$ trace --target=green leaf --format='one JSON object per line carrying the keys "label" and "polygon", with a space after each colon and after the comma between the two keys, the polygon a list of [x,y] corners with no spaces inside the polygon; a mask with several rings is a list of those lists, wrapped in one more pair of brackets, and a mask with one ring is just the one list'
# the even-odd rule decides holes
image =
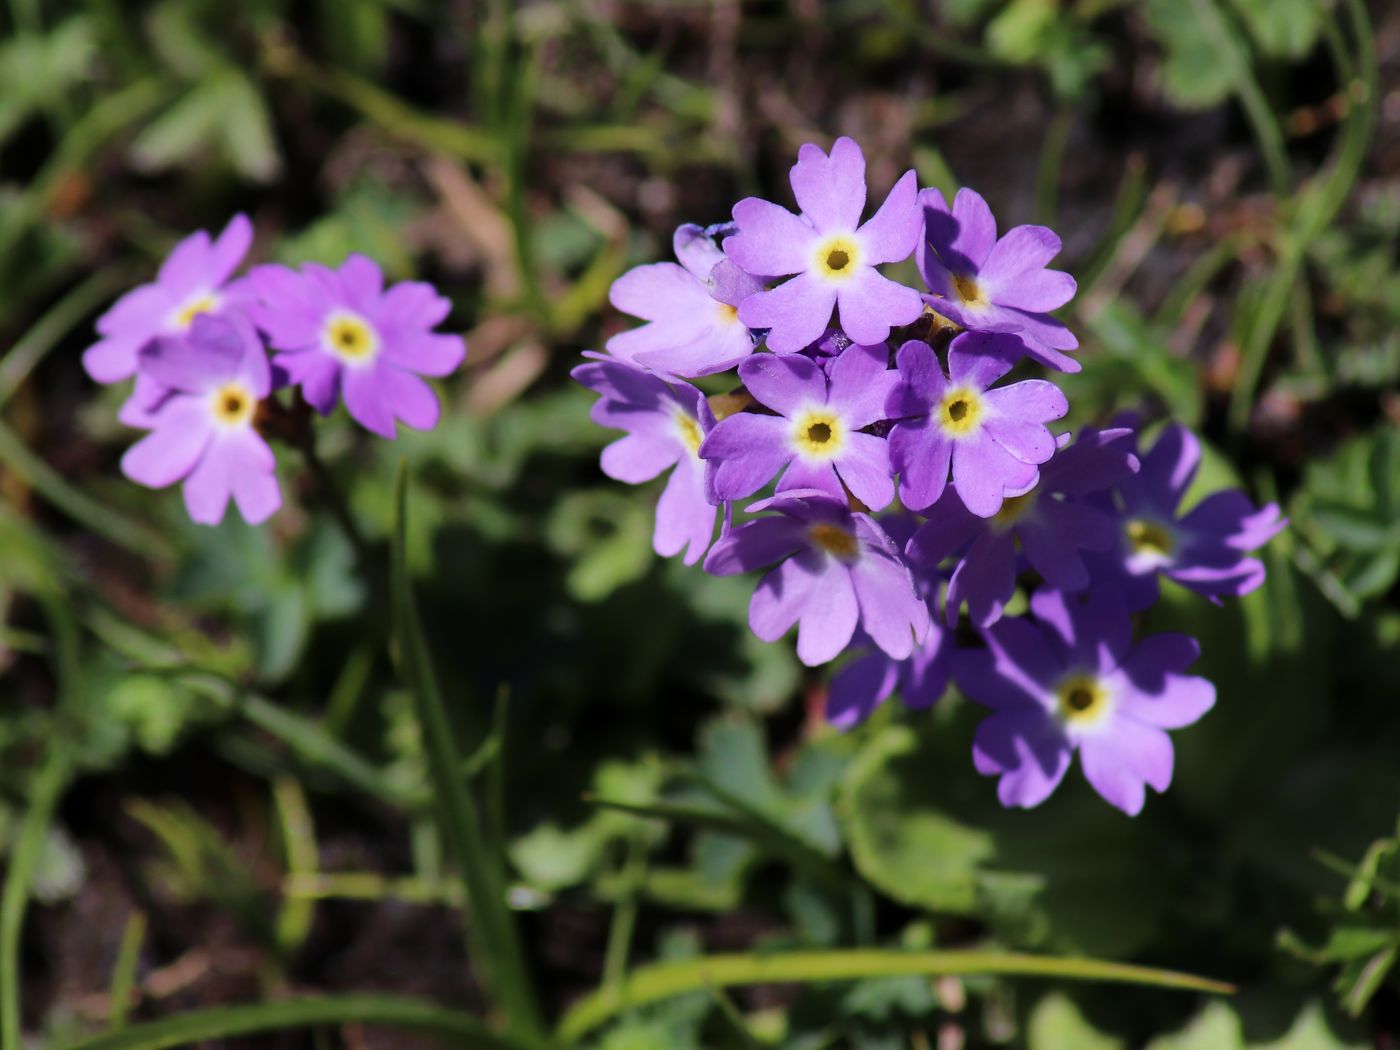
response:
{"label": "green leaf", "polygon": [[1144,0],[1149,24],[1166,51],[1161,70],[1162,87],[1172,99],[1183,106],[1205,108],[1222,103],[1230,94],[1236,82],[1230,41],[1222,40],[1198,14],[1187,0]]}
{"label": "green leaf", "polygon": [[1241,17],[1261,52],[1274,57],[1296,59],[1304,57],[1316,44],[1323,18],[1329,17],[1320,0],[1231,0],[1232,5]]}
{"label": "green leaf", "polygon": [[1029,1050],[1122,1050],[1126,1045],[1123,1040],[1099,1031],[1083,1015],[1074,999],[1060,992],[1054,992],[1042,998],[1032,1011],[1028,1022],[1027,1037]]}

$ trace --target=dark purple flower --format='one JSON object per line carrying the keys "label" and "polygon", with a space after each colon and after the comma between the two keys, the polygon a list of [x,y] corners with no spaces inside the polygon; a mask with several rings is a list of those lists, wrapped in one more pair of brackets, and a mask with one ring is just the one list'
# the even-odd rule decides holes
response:
{"label": "dark purple flower", "polygon": [[240,282],[231,287],[228,282],[250,248],[254,231],[247,216],[240,214],[233,217],[215,240],[203,229],[182,240],[162,264],[155,282],[128,291],[95,324],[102,338],[83,353],[83,364],[89,375],[98,382],[106,384],[130,378],[138,372],[138,354],[157,337],[182,335],[189,331],[195,317],[205,314],[218,316],[241,303],[245,295]]}
{"label": "dark purple flower", "polygon": [[1033,618],[1006,618],[985,631],[986,650],[962,650],[954,656],[954,675],[963,693],[994,711],[978,728],[972,752],[979,773],[999,776],[998,797],[1004,806],[1034,807],[1046,799],[1061,781],[1077,749],[1087,781],[1104,799],[1132,816],[1144,805],[1146,785],[1164,792],[1172,779],[1174,754],[1167,730],[1192,724],[1215,704],[1215,688],[1208,680],[1183,673],[1199,657],[1199,644],[1186,634],[1156,634],[1133,644],[1131,617],[1115,591],[1092,591],[1081,598],[1043,587],[1031,599]]}
{"label": "dark purple flower", "polygon": [[1127,440],[1131,430],[1083,431],[1077,440],[1041,467],[1039,485],[1022,495],[1006,498],[1000,511],[990,519],[976,516],[964,507],[955,483],[927,513],[929,519],[913,536],[906,551],[915,565],[935,565],[964,550],[948,585],[945,610],[948,623],[957,623],[961,604],[966,600],[970,619],[980,627],[996,622],[1015,589],[1019,547],[1026,560],[1050,585],[1065,591],[1080,591],[1092,581],[1081,552],[1106,549],[1112,544],[1116,526],[1111,516],[1099,508],[1067,499],[1103,489],[1136,471],[1139,466]]}
{"label": "dark purple flower", "polygon": [[395,420],[421,430],[435,427],[440,411],[437,395],[419,375],[445,376],[460,366],[467,350],[461,337],[432,331],[450,313],[451,304],[425,282],[402,282],[385,290],[381,268],[365,256],[352,253],[337,271],[312,263],[298,273],[278,264],[256,267],[247,279],[260,300],[252,313],[278,353],[274,360],[300,388],[305,399],[323,416],[331,412],[342,395],[350,415],[369,430],[391,440],[396,434]]}
{"label": "dark purple flower", "polygon": [[1024,340],[1025,352],[1051,368],[1076,373],[1082,366],[1060,351],[1076,349],[1079,341],[1064,325],[1046,313],[1067,303],[1075,294],[1076,282],[1069,274],[1044,268],[1061,249],[1061,241],[1049,228],[1026,225],[1015,227],[998,240],[995,220],[983,197],[966,187],[958,192],[951,210],[939,189],[925,189],[918,197],[923,210],[923,236],[917,256],[918,267],[933,296],[927,299],[933,309],[968,330],[1015,332]]}
{"label": "dark purple flower", "polygon": [[1017,338],[1003,334],[965,332],[954,339],[948,351],[948,377],[930,345],[913,339],[903,344],[896,358],[901,381],[892,395],[887,414],[898,419],[888,438],[891,467],[900,474],[899,495],[908,508],[921,511],[940,499],[951,472],[963,505],[979,517],[991,517],[1001,508],[1004,496],[1023,493],[1036,483],[1037,466],[1055,453],[1056,439],[1044,424],[1065,415],[1069,404],[1059,389],[1046,380],[1028,380],[989,390],[991,385],[1007,373],[1021,355]]}
{"label": "dark purple flower", "polygon": [[874,217],[859,225],[866,201],[865,160],[859,145],[844,136],[834,143],[830,157],[814,144],[803,145],[789,179],[802,215],[759,198],[745,198],[732,211],[740,232],[724,242],[725,253],[747,273],[794,277],[775,288],[749,296],[739,305],[739,318],[751,328],[768,329],[767,346],[778,354],[798,351],[816,341],[831,322],[833,308],[838,309],[841,328],[855,343],[878,344],[887,340],[891,327],[912,323],[922,314],[922,299],[915,291],[881,275],[874,267],[906,259],[914,250],[919,232],[915,172],[904,173]]}
{"label": "dark purple flower", "polygon": [[803,355],[756,354],[740,364],[739,374],[753,399],[776,412],[776,416],[742,412],[722,420],[701,446],[701,457],[713,464],[713,486],[718,499],[729,500],[750,496],[783,470],[778,492],[814,488],[844,500],[843,484],[866,506],[879,510],[894,498],[885,439],[860,430],[885,417],[885,404],[897,381],[896,373],[888,369],[886,348],[851,345],[834,361],[827,376],[818,364]]}
{"label": "dark purple flower", "polygon": [[726,259],[711,237],[712,232],[691,223],[676,229],[672,244],[679,263],[655,263],[634,268],[613,282],[609,299],[617,309],[649,322],[611,337],[605,345],[609,353],[659,373],[687,377],[702,376],[728,370],[752,353],[755,343],[752,333],[738,318],[737,306],[747,297],[762,290],[763,284]]}
{"label": "dark purple flower", "polygon": [[954,643],[952,633],[932,622],[928,634],[907,659],[897,661],[877,649],[858,656],[836,673],[829,686],[826,704],[826,718],[836,729],[845,731],[864,721],[897,690],[904,706],[912,710],[926,709],[939,700],[945,692],[949,681]]}
{"label": "dark purple flower", "polygon": [[1145,609],[1157,601],[1159,574],[1212,599],[1242,596],[1259,587],[1265,579],[1265,566],[1247,553],[1265,544],[1287,524],[1275,503],[1258,508],[1239,489],[1213,493],[1180,518],[1177,507],[1196,473],[1201,457],[1200,443],[1186,427],[1175,423],[1165,426],[1152,449],[1141,457],[1141,471],[1115,484],[1116,501],[1106,493],[1094,502],[1115,514],[1117,525],[1113,547],[1104,553],[1090,555],[1087,563],[1096,582],[1121,589],[1131,610]]}
{"label": "dark purple flower", "polygon": [[760,582],[750,603],[750,626],[760,639],[774,641],[798,624],[797,656],[807,665],[816,666],[835,658],[850,642],[858,626],[892,659],[906,660],[931,627],[928,610],[896,545],[869,515],[851,511],[845,502],[815,489],[791,492],[749,505],[748,512],[777,511],[776,515],[746,521],[718,540],[706,558],[705,571],[729,576],[779,562]]}
{"label": "dark purple flower", "polygon": [[653,545],[658,554],[667,558],[683,551],[685,564],[693,564],[702,557],[713,538],[716,508],[708,498],[705,466],[696,453],[704,437],[714,425],[714,417],[703,394],[690,385],[679,381],[672,385],[638,367],[621,361],[597,360],[577,367],[571,372],[576,381],[603,396],[592,409],[592,419],[601,425],[624,430],[629,434],[608,446],[602,454],[601,467],[611,478],[631,484],[644,482],[675,466],[657,505]]}
{"label": "dark purple flower", "polygon": [[140,366],[169,392],[151,418],[152,431],[126,452],[121,462],[123,473],[136,482],[157,489],[184,479],[184,499],[191,518],[200,524],[218,524],[231,497],[246,521],[258,525],[281,506],[273,452],[254,427],[258,405],[272,390],[272,373],[266,353],[250,322],[238,311],[223,317],[197,316],[187,336],[158,338],[142,350]]}

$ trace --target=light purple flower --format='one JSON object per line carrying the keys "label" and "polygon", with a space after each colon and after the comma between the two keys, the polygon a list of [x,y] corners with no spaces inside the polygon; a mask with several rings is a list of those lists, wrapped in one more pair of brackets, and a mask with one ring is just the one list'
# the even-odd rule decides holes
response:
{"label": "light purple flower", "polygon": [[445,376],[460,366],[467,350],[461,337],[433,332],[450,311],[451,303],[425,282],[401,282],[385,290],[381,268],[363,255],[351,254],[337,271],[310,263],[299,273],[279,265],[257,266],[247,279],[260,300],[252,313],[278,353],[273,362],[286,371],[292,383],[300,385],[303,396],[322,416],[330,413],[342,396],[352,418],[371,431],[390,440],[396,436],[395,420],[419,430],[435,427],[440,411],[437,395],[419,375]]}
{"label": "light purple flower", "polygon": [[231,287],[228,282],[246,254],[252,242],[253,228],[246,214],[234,216],[216,239],[201,229],[180,242],[163,263],[155,281],[129,291],[97,320],[96,327],[102,338],[83,353],[83,364],[90,377],[104,385],[129,378],[138,372],[138,354],[157,337],[182,335],[190,330],[193,319],[204,314],[217,316],[238,305],[245,296],[240,282]]}
{"label": "light purple flower", "polygon": [[800,489],[821,489],[837,499],[845,499],[845,487],[866,506],[877,510],[889,504],[894,494],[885,439],[860,430],[885,417],[885,404],[897,381],[896,373],[887,369],[887,349],[852,344],[831,364],[829,376],[812,360],[802,355],[755,354],[740,364],[739,375],[754,400],[776,412],[774,416],[742,411],[719,422],[700,449],[701,457],[713,464],[713,486],[718,499],[731,500],[752,495],[783,470],[778,492]]}
{"label": "light purple flower", "polygon": [[949,487],[907,546],[907,554],[915,566],[936,565],[961,551],[961,557],[950,578],[945,605],[947,623],[956,624],[964,600],[973,623],[984,627],[997,621],[1015,589],[1019,551],[1048,584],[1065,591],[1083,590],[1092,580],[1082,554],[1087,550],[1105,550],[1112,545],[1116,523],[1103,509],[1065,498],[1102,490],[1139,469],[1128,440],[1131,430],[1083,431],[1075,443],[1062,450],[1041,468],[1039,485],[1024,494],[1006,499],[999,513],[988,519],[973,514],[962,505],[959,488]]}
{"label": "light purple flower", "polygon": [[1182,517],[1177,508],[1202,459],[1199,440],[1183,425],[1173,423],[1164,428],[1151,450],[1141,457],[1141,471],[1115,484],[1116,502],[1106,493],[1094,501],[1116,516],[1115,542],[1108,552],[1088,556],[1088,564],[1096,583],[1120,588],[1131,610],[1145,609],[1157,601],[1159,574],[1215,600],[1245,595],[1264,583],[1265,565],[1246,554],[1266,543],[1287,524],[1275,503],[1258,508],[1239,490],[1217,492],[1200,501]]}
{"label": "light purple flower", "polygon": [[272,390],[272,371],[265,350],[250,322],[238,311],[224,317],[196,316],[188,336],[160,337],[141,351],[140,366],[169,392],[153,415],[150,432],[124,454],[121,469],[130,479],[154,489],[184,480],[184,502],[193,521],[211,526],[221,521],[230,497],[247,523],[260,524],[281,506],[273,452],[254,427],[257,409]]}
{"label": "light purple flower", "polygon": [[980,724],[973,745],[974,764],[981,774],[999,776],[998,797],[1004,806],[1034,807],[1050,795],[1062,779],[1077,749],[1087,781],[1104,799],[1131,816],[1138,814],[1144,803],[1146,786],[1165,792],[1172,779],[1174,756],[1167,730],[1191,725],[1215,704],[1215,688],[1208,680],[1183,673],[1199,657],[1199,643],[1185,634],[1167,633],[1149,636],[1133,645],[1131,618],[1115,591],[1094,591],[1081,598],[1043,587],[1031,599],[1033,619],[1008,617],[984,632],[986,650],[962,650],[954,656],[954,674],[963,693],[995,712]]}
{"label": "light purple flower", "polygon": [[705,570],[718,575],[738,574],[779,562],[760,582],[750,603],[749,622],[756,636],[774,642],[798,624],[797,654],[804,664],[815,667],[834,658],[849,644],[858,626],[884,653],[897,660],[907,659],[931,627],[928,610],[896,545],[869,515],[849,510],[845,502],[815,489],[787,493],[748,506],[748,512],[774,511],[778,514],[747,521],[720,538],[706,557]]}
{"label": "light purple flower", "polygon": [[627,435],[607,447],[602,454],[601,467],[612,478],[632,485],[650,480],[668,468],[675,466],[658,502],[652,546],[665,558],[684,551],[684,564],[693,564],[702,558],[713,537],[716,509],[708,497],[705,466],[696,453],[705,435],[714,427],[714,418],[704,394],[688,384],[677,381],[672,385],[636,366],[621,361],[599,360],[576,367],[571,374],[576,381],[603,396],[593,407],[592,418],[601,425],[628,431]]}
{"label": "light purple flower", "polygon": [[917,255],[918,267],[932,294],[927,300],[934,310],[968,330],[1016,332],[1024,341],[1026,353],[1049,367],[1068,372],[1079,372],[1081,365],[1061,352],[1079,346],[1074,334],[1046,312],[1066,304],[1076,292],[1076,281],[1067,273],[1046,269],[1046,265],[1061,249],[1061,241],[1049,228],[1026,225],[1015,227],[998,240],[996,222],[983,197],[968,188],[960,189],[950,210],[940,190],[929,188],[919,194],[923,215],[923,235]]}
{"label": "light purple flower", "polygon": [[859,225],[866,200],[865,160],[859,145],[844,136],[834,143],[830,156],[811,143],[803,146],[789,177],[801,216],[760,198],[745,198],[732,211],[740,232],[723,243],[726,255],[750,274],[796,276],[773,289],[748,296],[739,307],[739,318],[751,328],[768,329],[767,346],[778,354],[798,351],[816,341],[831,322],[833,307],[838,310],[841,328],[854,343],[877,344],[887,340],[891,327],[913,323],[924,309],[919,293],[881,275],[874,267],[906,259],[914,250],[919,233],[915,172],[905,172],[871,220]]}
{"label": "light purple flower", "polygon": [[888,437],[891,468],[900,473],[899,494],[906,507],[921,511],[940,499],[951,473],[964,507],[981,517],[991,517],[1001,508],[1004,496],[1021,494],[1035,484],[1038,464],[1048,461],[1056,450],[1056,439],[1044,424],[1065,415],[1069,403],[1058,388],[1046,380],[1027,380],[990,390],[991,385],[1006,374],[1020,356],[1019,340],[1006,334],[966,332],[953,339],[948,352],[949,377],[945,375],[931,346],[916,340],[907,341],[898,352],[897,363],[901,381],[892,394],[886,415],[898,419]]}
{"label": "light purple flower", "polygon": [[730,369],[753,352],[755,341],[749,329],[738,318],[737,307],[745,298],[763,289],[762,283],[725,258],[711,236],[716,232],[689,223],[676,229],[672,244],[679,263],[658,263],[636,267],[614,281],[609,299],[617,309],[649,322],[608,339],[607,352],[659,373],[685,377],[703,376]]}

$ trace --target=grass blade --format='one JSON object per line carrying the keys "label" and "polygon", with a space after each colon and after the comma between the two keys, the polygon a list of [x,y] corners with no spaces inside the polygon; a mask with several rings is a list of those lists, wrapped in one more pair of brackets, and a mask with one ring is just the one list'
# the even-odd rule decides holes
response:
{"label": "grass blade", "polygon": [[656,964],[635,970],[620,985],[601,989],[578,1002],[566,1015],[557,1030],[561,1043],[570,1044],[623,1011],[694,991],[757,984],[855,980],[909,975],[934,976],[1000,975],[1130,984],[1178,990],[1233,994],[1233,985],[1183,973],[1140,966],[1077,958],[1064,958],[986,951],[857,950],[718,955]]}

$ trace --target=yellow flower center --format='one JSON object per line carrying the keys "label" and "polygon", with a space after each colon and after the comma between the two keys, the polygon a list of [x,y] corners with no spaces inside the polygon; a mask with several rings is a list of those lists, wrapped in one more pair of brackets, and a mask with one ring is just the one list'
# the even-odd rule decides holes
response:
{"label": "yellow flower center", "polygon": [[836,525],[825,523],[819,523],[810,527],[808,533],[813,545],[843,561],[854,561],[858,553],[858,542],[854,534],[846,529]]}
{"label": "yellow flower center", "polygon": [[954,288],[963,304],[970,307],[983,307],[989,305],[980,286],[974,278],[954,273],[952,277]]}
{"label": "yellow flower center", "polygon": [[738,307],[720,302],[716,302],[715,307],[719,321],[723,324],[730,325],[738,322]]}
{"label": "yellow flower center", "polygon": [[993,527],[1004,530],[1019,522],[1030,510],[1035,505],[1036,495],[1033,491],[1021,495],[1008,497],[1003,500],[1001,507],[992,518]]}
{"label": "yellow flower center", "polygon": [[1108,714],[1111,707],[1110,693],[1096,677],[1085,674],[1075,674],[1062,681],[1057,691],[1058,715],[1062,722],[1074,726],[1087,726],[1099,722]]}
{"label": "yellow flower center", "polygon": [[1165,527],[1157,523],[1135,518],[1127,523],[1125,530],[1129,545],[1135,553],[1166,557],[1172,553],[1174,546],[1173,537]]}
{"label": "yellow flower center", "polygon": [[840,453],[846,441],[846,428],[839,417],[825,409],[810,409],[800,413],[793,419],[792,439],[797,452],[808,458],[824,460],[833,458]]}
{"label": "yellow flower center", "polygon": [[948,390],[935,417],[946,434],[955,437],[962,437],[976,432],[980,427],[985,405],[976,391],[965,387]]}
{"label": "yellow flower center", "polygon": [[245,425],[251,420],[257,403],[256,399],[247,387],[236,381],[230,381],[217,388],[211,396],[211,410],[216,423],[228,427]]}
{"label": "yellow flower center", "polygon": [[703,440],[703,434],[698,421],[693,417],[683,412],[676,412],[674,417],[676,426],[682,443],[692,455],[696,455]]}
{"label": "yellow flower center", "polygon": [[858,244],[852,236],[843,234],[827,238],[818,244],[815,254],[815,269],[819,275],[829,279],[845,279],[855,272],[858,267],[860,253]]}
{"label": "yellow flower center", "polygon": [[181,331],[188,330],[196,317],[202,314],[211,312],[218,307],[220,300],[218,296],[210,292],[203,292],[192,297],[175,312],[174,323],[177,329]]}
{"label": "yellow flower center", "polygon": [[377,354],[379,347],[378,335],[366,320],[352,313],[335,313],[327,321],[324,331],[324,344],[329,352],[347,364],[366,364]]}

